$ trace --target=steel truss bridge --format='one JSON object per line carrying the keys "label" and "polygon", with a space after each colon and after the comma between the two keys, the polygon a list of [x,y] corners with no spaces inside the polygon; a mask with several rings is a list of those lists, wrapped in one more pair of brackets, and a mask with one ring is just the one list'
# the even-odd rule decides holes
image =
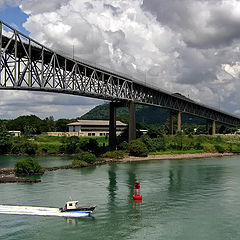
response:
{"label": "steel truss bridge", "polygon": [[131,101],[137,104],[151,105],[173,110],[177,112],[186,113],[210,120],[233,126],[240,126],[240,118],[213,108],[193,101],[187,98],[145,85],[136,81],[131,78],[81,61],[73,59],[50,49],[16,30],[4,22],[0,21],[0,46],[1,50],[0,55],[0,90],[22,90],[41,91],[62,93],[90,97],[114,101],[127,102]]}

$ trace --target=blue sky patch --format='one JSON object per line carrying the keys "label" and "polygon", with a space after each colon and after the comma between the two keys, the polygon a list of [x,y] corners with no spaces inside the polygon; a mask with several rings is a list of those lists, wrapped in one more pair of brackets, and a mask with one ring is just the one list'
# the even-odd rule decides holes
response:
{"label": "blue sky patch", "polygon": [[19,7],[14,7],[4,6],[6,7],[0,8],[0,19],[9,25],[15,28],[21,32],[27,35],[29,35],[29,32],[22,26],[25,21],[26,23],[26,20],[28,16],[27,14],[23,13]]}

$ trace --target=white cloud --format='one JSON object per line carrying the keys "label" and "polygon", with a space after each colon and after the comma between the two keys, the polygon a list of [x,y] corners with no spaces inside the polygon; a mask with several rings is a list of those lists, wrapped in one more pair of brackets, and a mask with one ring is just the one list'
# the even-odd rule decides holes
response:
{"label": "white cloud", "polygon": [[228,64],[224,64],[222,65],[222,69],[229,74],[234,78],[236,79],[239,78],[240,70],[240,62],[236,62],[232,65]]}
{"label": "white cloud", "polygon": [[0,8],[7,5],[14,6],[18,4],[19,4],[20,0],[0,0]]}
{"label": "white cloud", "polygon": [[97,105],[104,102],[101,100],[93,99],[84,97],[72,96],[63,94],[45,93],[40,92],[18,91],[12,91],[1,90],[0,93],[1,96],[0,101],[0,119],[6,119],[13,118],[17,117],[21,115],[28,115],[33,114],[38,116],[42,118],[49,116],[53,116],[56,118],[74,118],[79,117]]}
{"label": "white cloud", "polygon": [[[220,1],[206,0],[199,0],[191,1],[187,0],[177,1],[153,0],[64,0],[41,1],[33,0],[21,0],[21,9],[30,15],[24,26],[30,33],[31,37],[48,46],[71,55],[78,57],[134,77],[145,82],[173,92],[179,92],[205,104],[209,104],[216,107],[221,103],[226,109],[222,110],[234,112],[236,108],[235,102],[240,102],[240,97],[238,93],[239,85],[239,52],[240,34],[239,30],[240,18],[240,2],[236,0],[224,0]],[[43,105],[47,104],[47,101],[57,102],[57,96],[50,100],[47,98]],[[69,105],[75,100],[69,97]]]}
{"label": "white cloud", "polygon": [[[152,15],[143,11],[141,1],[137,0],[129,1],[130,0],[113,1],[109,0],[97,1],[92,0],[84,1],[70,0],[52,12],[46,11],[39,13],[40,9],[36,9],[36,15],[32,9],[32,14],[24,25],[32,37],[49,46],[71,54],[74,46],[74,54],[79,57],[131,75],[143,78],[143,72],[151,71],[152,67],[158,66],[159,74],[168,68],[172,68],[173,72],[168,71],[169,79],[175,74],[171,64],[176,64],[177,59],[176,54],[178,48],[182,48],[184,44],[170,29],[161,26]],[[23,4],[22,9],[25,10]]]}

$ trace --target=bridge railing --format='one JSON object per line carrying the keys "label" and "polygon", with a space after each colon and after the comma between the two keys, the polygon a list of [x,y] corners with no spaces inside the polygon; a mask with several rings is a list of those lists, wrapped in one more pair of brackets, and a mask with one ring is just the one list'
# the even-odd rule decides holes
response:
{"label": "bridge railing", "polygon": [[183,96],[174,94],[158,88],[144,84],[124,75],[80,60],[70,58],[43,45],[23,34],[1,21],[0,22],[0,82],[0,89],[10,89],[43,91],[56,92],[98,98],[117,101],[134,101],[135,103],[144,104],[161,107],[190,114],[235,126],[240,126],[240,119],[235,116],[202,104],[193,101]]}

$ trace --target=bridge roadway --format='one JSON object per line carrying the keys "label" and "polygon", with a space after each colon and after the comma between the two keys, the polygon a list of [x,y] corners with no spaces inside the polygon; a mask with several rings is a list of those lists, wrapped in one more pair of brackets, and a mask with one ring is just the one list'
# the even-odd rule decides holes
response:
{"label": "bridge roadway", "polygon": [[[135,123],[136,125],[135,112],[135,104],[141,104],[155,106],[170,109],[173,114],[177,114],[178,124],[178,130],[181,130],[181,113],[186,113],[206,119],[211,122],[213,129],[213,135],[215,132],[215,126],[216,122],[233,126],[240,126],[240,118],[230,114],[202,104],[187,98],[179,94],[175,94],[138,82],[132,78],[82,60],[74,59],[61,53],[48,48],[18,31],[0,20],[0,68],[1,72],[0,77],[0,90],[20,90],[41,91],[62,93],[96,98],[113,101],[110,105],[110,136],[114,136],[115,132],[115,108],[121,105],[129,106],[130,113],[129,122],[129,139],[134,139],[136,136]],[[173,129],[172,124],[169,130]],[[171,123],[173,118],[171,113]]]}

